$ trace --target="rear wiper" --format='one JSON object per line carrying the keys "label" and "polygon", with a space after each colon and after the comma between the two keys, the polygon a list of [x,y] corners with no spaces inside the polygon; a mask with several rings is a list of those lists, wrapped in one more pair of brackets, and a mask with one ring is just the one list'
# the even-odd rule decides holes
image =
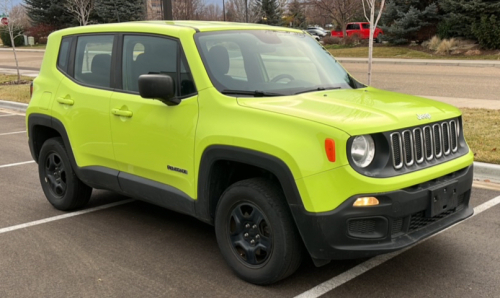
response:
{"label": "rear wiper", "polygon": [[318,88],[310,89],[306,90],[295,93],[296,94],[309,93],[307,92],[321,91],[330,90],[341,89],[341,87],[316,87]]}
{"label": "rear wiper", "polygon": [[283,96],[283,94],[256,90],[252,91],[244,90],[230,90],[226,89],[221,91],[222,94],[231,95],[247,95],[256,97],[275,96]]}

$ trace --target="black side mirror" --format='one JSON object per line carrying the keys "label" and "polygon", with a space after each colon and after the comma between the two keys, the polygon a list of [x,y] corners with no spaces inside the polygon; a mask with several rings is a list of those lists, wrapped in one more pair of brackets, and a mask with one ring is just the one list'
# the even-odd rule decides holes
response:
{"label": "black side mirror", "polygon": [[156,99],[161,101],[169,106],[176,105],[180,104],[180,99],[174,98],[175,94],[175,85],[172,79],[169,75],[161,74],[145,74],[139,76],[138,82],[139,88],[139,93],[141,97],[149,99]]}

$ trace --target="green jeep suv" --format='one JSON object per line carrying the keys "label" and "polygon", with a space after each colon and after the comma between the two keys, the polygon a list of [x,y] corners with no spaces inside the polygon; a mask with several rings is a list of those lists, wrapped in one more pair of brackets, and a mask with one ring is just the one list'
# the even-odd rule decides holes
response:
{"label": "green jeep suv", "polygon": [[448,105],[418,97],[379,90],[359,83],[327,51],[305,32],[293,29],[251,24],[188,21],[180,22],[154,21],[88,26],[61,30],[50,35],[40,74],[35,80],[26,118],[32,156],[38,164],[41,186],[49,202],[57,209],[70,210],[83,207],[91,196],[92,189],[106,189],[195,217],[214,226],[220,250],[227,263],[240,278],[255,284],[269,284],[285,278],[297,269],[306,251],[318,267],[337,259],[368,257],[404,248],[472,215],[473,209],[469,207],[473,156],[464,139],[460,110]]}

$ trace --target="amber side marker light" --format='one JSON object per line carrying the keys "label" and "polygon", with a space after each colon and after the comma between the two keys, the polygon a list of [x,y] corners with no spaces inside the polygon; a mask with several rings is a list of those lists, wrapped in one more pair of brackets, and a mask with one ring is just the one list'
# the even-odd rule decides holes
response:
{"label": "amber side marker light", "polygon": [[363,207],[379,205],[379,201],[377,198],[373,197],[361,197],[356,200],[353,205],[355,207]]}
{"label": "amber side marker light", "polygon": [[327,157],[330,162],[335,162],[336,160],[336,154],[335,145],[335,141],[331,139],[325,139],[325,149]]}

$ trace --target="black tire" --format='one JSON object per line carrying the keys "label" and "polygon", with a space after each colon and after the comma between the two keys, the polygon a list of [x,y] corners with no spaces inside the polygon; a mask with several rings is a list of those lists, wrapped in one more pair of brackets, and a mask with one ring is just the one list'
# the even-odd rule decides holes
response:
{"label": "black tire", "polygon": [[65,211],[83,207],[89,200],[92,192],[92,188],[84,184],[76,175],[72,167],[63,143],[62,138],[52,138],[44,142],[41,149],[38,162],[39,177],[42,188],[49,202],[57,209]]}
{"label": "black tire", "polygon": [[215,222],[215,227],[218,244],[223,256],[228,264],[238,277],[250,283],[262,285],[274,283],[294,273],[301,263],[302,259],[302,242],[281,189],[275,184],[267,180],[259,178],[255,178],[238,182],[229,187],[223,194],[217,206]]}

